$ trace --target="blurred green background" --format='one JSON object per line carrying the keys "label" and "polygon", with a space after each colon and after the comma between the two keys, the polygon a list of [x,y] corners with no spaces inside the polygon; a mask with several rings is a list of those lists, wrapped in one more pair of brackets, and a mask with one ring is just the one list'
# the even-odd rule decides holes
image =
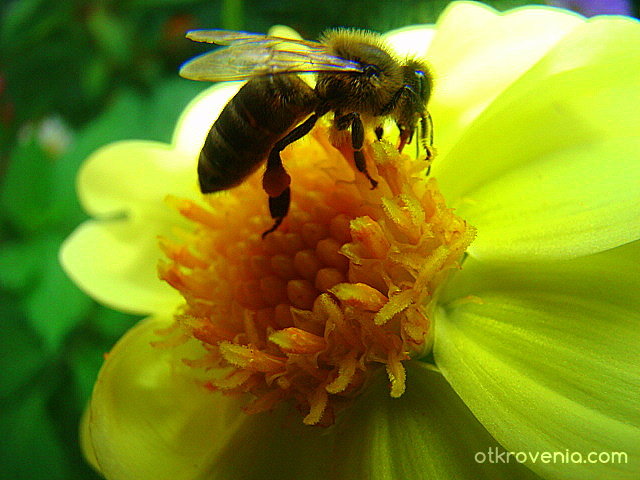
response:
{"label": "blurred green background", "polygon": [[[314,39],[325,27],[350,26],[383,31],[411,24],[432,22],[449,2],[437,0],[400,0],[386,1],[340,0],[325,1],[267,0],[260,1],[222,0],[5,0],[0,11],[0,286],[0,435],[0,479],[87,479],[100,478],[85,463],[78,448],[77,425],[104,356],[121,334],[138,320],[96,304],[68,280],[57,262],[59,244],[86,218],[75,196],[75,174],[80,164],[95,148],[118,139],[170,140],[175,121],[185,105],[208,85],[178,78],[178,65],[204,49],[184,38],[184,31],[196,28],[221,28],[265,32],[272,24],[287,24],[297,29],[304,37]],[[496,1],[488,3],[501,10],[537,2]],[[585,11],[594,2],[558,2]],[[638,3],[626,5],[637,17]]]}

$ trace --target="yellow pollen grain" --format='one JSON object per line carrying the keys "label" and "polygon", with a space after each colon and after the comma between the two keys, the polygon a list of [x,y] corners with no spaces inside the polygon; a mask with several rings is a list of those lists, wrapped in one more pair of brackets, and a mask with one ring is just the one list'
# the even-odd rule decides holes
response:
{"label": "yellow pollen grain", "polygon": [[339,214],[334,217],[330,222],[329,229],[331,237],[335,239],[339,244],[343,244],[351,241],[351,234],[350,229],[351,219],[347,215],[343,214]]}
{"label": "yellow pollen grain", "polygon": [[281,254],[272,256],[270,264],[273,272],[281,278],[288,280],[296,278],[298,275],[294,263],[294,259],[289,255]]}
{"label": "yellow pollen grain", "polygon": [[272,306],[274,306],[287,301],[287,282],[281,278],[271,275],[272,276],[267,276],[260,279],[260,289],[263,298],[266,303]]}
{"label": "yellow pollen grain", "polygon": [[278,327],[283,328],[289,327],[294,325],[293,318],[291,311],[291,305],[283,303],[276,306],[274,312],[274,320]]}
{"label": "yellow pollen grain", "polygon": [[289,255],[294,255],[298,251],[304,248],[304,242],[302,238],[299,234],[295,233],[288,233],[276,236],[278,242],[280,246],[280,251],[281,251]]}
{"label": "yellow pollen grain", "polygon": [[314,280],[318,271],[321,267],[321,263],[314,251],[309,249],[305,249],[296,253],[294,259],[294,266],[296,273],[307,280],[312,281]]}
{"label": "yellow pollen grain", "polygon": [[338,241],[331,237],[322,240],[317,243],[316,252],[319,260],[326,266],[343,270],[347,268],[349,263],[347,258],[340,252],[341,245]]}
{"label": "yellow pollen grain", "polygon": [[303,226],[301,232],[302,239],[303,239],[307,247],[315,248],[318,242],[323,239],[329,237],[329,230],[328,226],[316,223],[308,223]]}
{"label": "yellow pollen grain", "polygon": [[340,270],[333,268],[324,268],[319,270],[316,276],[315,281],[315,287],[320,291],[327,291],[333,287],[338,284],[346,281],[346,277]]}
{"label": "yellow pollen grain", "polygon": [[287,295],[292,306],[304,309],[310,309],[313,305],[313,303],[318,293],[312,283],[307,280],[299,279],[290,281],[287,284]]}
{"label": "yellow pollen grain", "polygon": [[262,255],[253,255],[250,259],[250,263],[249,268],[253,271],[256,276],[260,276],[267,275],[271,273],[271,263],[269,257]]}
{"label": "yellow pollen grain", "polygon": [[237,284],[235,297],[236,301],[246,308],[257,309],[267,306],[267,305],[262,294],[259,282],[254,280],[254,281],[243,282],[238,285]]}

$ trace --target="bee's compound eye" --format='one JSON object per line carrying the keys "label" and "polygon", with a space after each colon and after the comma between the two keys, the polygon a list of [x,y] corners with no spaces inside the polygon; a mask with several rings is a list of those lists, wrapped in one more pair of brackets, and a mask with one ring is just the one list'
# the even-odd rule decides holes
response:
{"label": "bee's compound eye", "polygon": [[419,97],[426,101],[431,93],[431,87],[430,80],[425,71],[421,70],[415,70],[414,73],[416,79],[416,83],[415,88],[417,92]]}

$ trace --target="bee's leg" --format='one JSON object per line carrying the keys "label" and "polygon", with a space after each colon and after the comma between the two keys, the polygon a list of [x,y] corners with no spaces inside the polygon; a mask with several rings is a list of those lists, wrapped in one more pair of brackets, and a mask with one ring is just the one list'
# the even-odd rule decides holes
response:
{"label": "bee's leg", "polygon": [[359,115],[355,113],[344,114],[344,115],[340,113],[336,113],[334,120],[334,125],[337,130],[342,131],[348,129],[352,124],[355,117]]}
{"label": "bee's leg", "polygon": [[426,152],[426,156],[425,160],[430,161],[433,157],[433,125],[432,118],[429,112],[421,115],[421,121],[422,133],[421,138],[424,148]]}
{"label": "bee's leg", "polygon": [[286,216],[288,212],[290,204],[290,189],[288,186],[280,195],[273,197],[269,196],[269,209],[271,217],[274,219],[274,223],[272,227],[261,234],[263,239],[269,234],[275,231],[280,225]]}
{"label": "bee's leg", "polygon": [[403,96],[412,94],[412,90],[409,85],[405,85],[397,90],[394,94],[390,101],[382,108],[381,115],[389,115],[397,106],[400,100]]}
{"label": "bee's leg", "polygon": [[271,216],[275,222],[273,226],[262,234],[263,238],[268,234],[276,230],[288,213],[290,201],[290,191],[289,187],[291,178],[284,168],[280,154],[280,152],[290,144],[301,138],[309,133],[317,121],[320,115],[314,113],[304,122],[295,128],[275,144],[268,157],[266,168],[263,178],[263,188],[269,196],[269,208]]}
{"label": "bee's leg", "polygon": [[411,142],[414,134],[413,130],[403,125],[396,123],[398,127],[399,131],[399,140],[398,151],[401,153],[405,145]]}
{"label": "bee's leg", "polygon": [[[405,85],[397,90],[389,102],[382,109],[382,115],[388,115],[395,110],[403,97],[410,97],[415,94],[410,85]],[[413,132],[405,126],[397,122],[396,123],[400,132],[398,151],[401,152],[406,144],[410,142]],[[377,139],[380,140],[381,136]]]}
{"label": "bee's leg", "polygon": [[365,175],[371,184],[371,188],[373,189],[377,187],[378,182],[371,177],[367,169],[366,162],[362,149],[364,142],[364,127],[361,118],[357,113],[353,113],[353,119],[351,125],[351,133],[352,147],[354,151],[354,162],[357,169]]}
{"label": "bee's leg", "polygon": [[364,174],[371,184],[371,188],[373,189],[377,187],[378,182],[372,178],[368,172],[364,155],[362,149],[364,142],[364,127],[361,119],[358,113],[354,112],[334,118],[335,127],[339,130],[345,130],[351,126],[351,141],[354,152],[354,162],[357,169]]}

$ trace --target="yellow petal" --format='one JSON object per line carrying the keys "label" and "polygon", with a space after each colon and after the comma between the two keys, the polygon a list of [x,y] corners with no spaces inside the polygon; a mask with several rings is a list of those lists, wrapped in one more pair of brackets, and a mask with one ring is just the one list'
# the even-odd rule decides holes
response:
{"label": "yellow petal", "polygon": [[64,242],[60,251],[60,261],[67,275],[84,291],[100,303],[125,312],[139,314],[149,314],[155,312],[171,312],[180,303],[181,297],[157,277],[157,261],[162,255],[158,245],[157,235],[161,230],[154,229],[161,226],[142,219],[133,220],[87,221],[80,226]]}
{"label": "yellow petal", "polygon": [[448,201],[464,205],[473,190],[522,165],[538,161],[545,162],[550,155],[557,155],[568,149],[587,146],[614,138],[636,137],[640,124],[640,111],[637,107],[640,91],[640,63],[631,61],[640,49],[640,23],[621,17],[597,17],[576,27],[543,56],[540,61],[503,92],[467,129],[452,150],[436,159],[433,170]]}
{"label": "yellow petal", "polygon": [[423,58],[427,58],[427,54],[429,47],[436,32],[435,28],[431,25],[420,25],[416,26],[411,26],[393,30],[383,35],[392,47],[395,53],[401,58],[405,56],[410,56]]}
{"label": "yellow petal", "polygon": [[79,438],[81,450],[87,462],[94,468],[99,471],[100,470],[93,446],[90,436],[89,427],[90,412],[88,406],[84,411],[81,418],[79,432]]}
{"label": "yellow petal", "polygon": [[184,220],[165,204],[165,198],[169,194],[183,198],[199,198],[196,170],[197,155],[213,122],[230,97],[240,86],[236,83],[215,86],[204,92],[188,106],[178,123],[172,145],[148,141],[122,141],[105,146],[90,156],[81,169],[78,179],[78,194],[85,210],[96,219],[80,226],[65,242],[61,250],[61,261],[68,275],[87,293],[102,303],[114,308],[132,313],[145,314],[172,310],[178,302],[178,295],[158,279],[156,266],[161,256],[157,240],[158,235],[171,238]]}
{"label": "yellow petal", "polygon": [[196,190],[195,158],[177,150],[171,149],[169,145],[158,142],[146,141],[122,141],[110,144],[98,150],[89,157],[82,166],[78,176],[78,195],[83,206],[90,215],[101,218],[123,215],[146,215],[161,222],[171,221],[166,218],[170,213],[164,204],[164,199],[168,193],[183,196],[194,197]]}
{"label": "yellow petal", "polygon": [[227,436],[234,432],[240,410],[229,398],[209,391],[195,381],[193,370],[182,363],[183,358],[196,359],[204,350],[195,342],[171,348],[164,348],[149,344],[163,338],[155,332],[168,326],[168,321],[151,318],[142,322],[127,333],[108,355],[95,386],[83,435],[91,443],[85,450],[94,454],[99,470],[108,480],[179,480],[208,478],[215,462],[217,453],[225,446]]}
{"label": "yellow petal", "polygon": [[530,7],[513,10],[501,15],[490,7],[474,2],[453,2],[440,17],[436,26],[437,32],[425,57],[432,66],[435,79],[434,93],[429,106],[433,119],[435,131],[435,141],[439,157],[434,164],[434,171],[464,131],[496,97],[540,59],[546,52],[569,32],[584,21],[582,17],[562,10],[539,7]]}
{"label": "yellow petal", "polygon": [[638,169],[637,133],[640,127],[640,63],[629,61],[640,48],[640,23],[620,17],[600,17],[577,27],[541,60],[489,106],[443,160],[438,163],[437,174],[445,196],[455,205],[460,215],[478,228],[478,239],[471,248],[475,255],[505,259],[535,255],[556,258],[597,252],[638,238],[638,193],[640,189],[640,173]]}
{"label": "yellow petal", "polygon": [[297,31],[290,27],[285,25],[275,25],[269,29],[269,35],[282,37],[284,38],[299,39],[303,39]]}
{"label": "yellow petal", "polygon": [[640,239],[640,139],[628,139],[624,138],[578,146],[556,153],[496,178],[468,196],[469,203],[459,206],[460,215],[478,228],[478,236],[468,251],[474,257],[496,261],[530,261],[538,259],[570,258],[600,252]]}
{"label": "yellow petal", "polygon": [[187,107],[179,119],[172,141],[174,149],[193,159],[193,171],[195,180],[195,166],[199,152],[212,125],[230,98],[235,95],[243,82],[223,82],[215,85],[198,95]]}
{"label": "yellow petal", "polygon": [[372,377],[366,392],[356,400],[351,411],[347,411],[337,424],[335,434],[336,439],[334,463],[335,474],[329,478],[344,480],[453,480],[485,479],[536,480],[537,476],[516,461],[506,463],[486,461],[487,452],[505,452],[478,421],[441,375],[419,362],[407,362],[408,389],[402,397],[395,399],[385,394],[387,380],[383,372]]}
{"label": "yellow petal", "polygon": [[[640,471],[640,415],[638,410],[640,377],[640,300],[637,293],[640,288],[640,245],[639,241],[605,252],[576,259],[535,264],[491,264],[468,258],[463,269],[444,293],[445,302],[436,319],[435,359],[446,378],[477,417],[500,443],[512,452],[525,451],[539,456],[541,452],[571,452],[571,461],[554,460],[550,463],[529,457],[526,462],[539,474],[551,479],[637,479]],[[591,452],[602,455],[600,462],[586,461]],[[584,462],[576,461],[583,454]]]}

